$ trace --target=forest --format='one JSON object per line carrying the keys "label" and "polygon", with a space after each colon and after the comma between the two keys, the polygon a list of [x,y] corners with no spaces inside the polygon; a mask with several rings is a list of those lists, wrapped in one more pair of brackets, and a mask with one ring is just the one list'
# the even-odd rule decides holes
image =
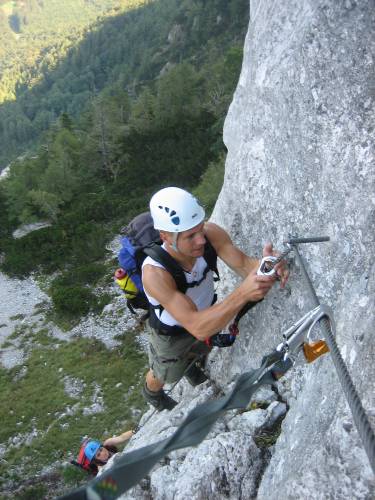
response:
{"label": "forest", "polygon": [[[0,105],[0,169],[18,153],[23,153],[33,146],[36,139],[55,122],[62,110],[74,111],[76,115],[80,112],[82,105],[96,90],[96,83],[92,77],[93,73],[81,62],[76,60],[74,53],[85,38],[99,29],[105,19],[110,19],[121,13],[130,12],[146,2],[139,0],[108,0],[101,2],[86,0],[67,0],[63,2],[56,0],[20,0],[0,3]],[[78,49],[85,58],[92,47],[89,40],[85,53]],[[68,101],[72,107],[67,109]],[[95,47],[98,53],[102,50]]]}
{"label": "forest", "polygon": [[[6,274],[25,277],[32,271],[62,274],[52,283],[51,292],[57,312],[80,316],[97,305],[87,290],[87,276],[100,278],[100,271],[89,273],[105,255],[107,243],[132,216],[146,208],[150,195],[162,186],[176,184],[196,191],[210,211],[222,184],[225,149],[222,140],[222,126],[238,78],[242,60],[242,42],[248,18],[247,1],[194,1],[158,0],[101,20],[51,69],[46,66],[34,67],[36,84],[16,84],[16,101],[6,101],[0,106],[2,151],[14,159],[9,174],[0,186],[1,251],[5,254],[1,267]],[[51,222],[51,226],[14,240],[10,234],[19,225],[43,220]],[[44,2],[29,2],[34,7]]]}

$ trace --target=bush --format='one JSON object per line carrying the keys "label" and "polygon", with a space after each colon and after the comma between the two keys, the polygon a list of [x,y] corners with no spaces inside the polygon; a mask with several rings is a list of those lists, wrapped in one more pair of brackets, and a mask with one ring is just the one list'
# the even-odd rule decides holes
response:
{"label": "bush", "polygon": [[87,473],[82,469],[80,469],[69,464],[65,467],[64,468],[62,472],[63,481],[67,484],[72,484],[76,486],[78,482],[82,481],[82,479],[87,479]]}
{"label": "bush", "polygon": [[69,236],[69,243],[71,247],[75,263],[85,264],[89,261],[94,261],[102,258],[105,254],[105,245],[107,241],[107,236],[103,227],[97,224],[90,222],[84,223],[72,227]]}
{"label": "bush", "polygon": [[47,492],[47,487],[44,485],[36,485],[28,488],[20,492],[18,492],[17,497],[20,500],[33,500],[37,498],[44,498]]}
{"label": "bush", "polygon": [[51,296],[53,303],[53,305],[57,313],[68,316],[82,316],[87,314],[92,306],[96,302],[96,298],[90,289],[76,285],[70,285],[68,286],[55,286],[51,288]]}
{"label": "bush", "polygon": [[[48,274],[62,267],[68,262],[74,262],[76,266],[82,267],[82,274],[87,275],[92,274],[93,270],[84,271],[86,263],[101,259],[105,255],[106,233],[104,229],[95,223],[86,223],[75,226],[66,224],[58,224],[32,232],[18,239],[6,238],[1,239],[1,251],[5,253],[5,258],[1,268],[6,274],[22,277],[39,268]],[[97,268],[93,274],[98,275]]]}
{"label": "bush", "polygon": [[107,293],[103,293],[103,294],[96,298],[95,304],[91,305],[94,312],[99,313],[103,310],[104,307],[112,302],[112,297],[111,295]]}
{"label": "bush", "polygon": [[60,228],[51,226],[30,233],[18,239],[11,239],[3,240],[2,250],[5,252],[5,259],[1,269],[9,275],[15,275],[20,277],[26,276],[41,265],[46,272],[52,272],[57,269],[71,253],[71,249],[64,235],[64,231]]}
{"label": "bush", "polygon": [[82,285],[87,285],[85,284],[93,285],[97,283],[107,272],[107,268],[104,264],[98,263],[89,263],[89,264],[77,267],[69,270],[65,272],[60,276],[53,280],[52,286],[59,286]]}
{"label": "bush", "polygon": [[212,212],[223,184],[225,163],[225,158],[223,154],[216,162],[210,163],[207,169],[201,178],[199,185],[194,189],[193,194],[196,196],[206,209],[206,215],[209,216]]}

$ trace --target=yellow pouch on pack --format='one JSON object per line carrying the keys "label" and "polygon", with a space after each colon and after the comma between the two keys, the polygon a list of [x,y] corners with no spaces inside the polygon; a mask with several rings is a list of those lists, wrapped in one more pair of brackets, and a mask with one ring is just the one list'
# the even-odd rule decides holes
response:
{"label": "yellow pouch on pack", "polygon": [[134,283],[129,276],[129,275],[126,274],[123,278],[114,280],[116,281],[116,282],[119,286],[124,292],[125,296],[127,299],[131,299],[135,297],[138,293],[138,289]]}

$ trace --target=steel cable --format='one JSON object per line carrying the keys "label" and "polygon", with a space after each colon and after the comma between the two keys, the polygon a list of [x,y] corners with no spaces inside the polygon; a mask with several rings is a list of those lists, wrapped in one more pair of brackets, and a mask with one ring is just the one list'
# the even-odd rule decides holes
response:
{"label": "steel cable", "polygon": [[[374,474],[375,474],[375,435],[361,402],[345,363],[341,355],[334,337],[330,323],[326,317],[319,320],[332,357],[333,362],[342,388],[352,413],[353,419],[356,426],[364,447]],[[314,302],[315,306],[321,305],[310,278],[306,270],[304,261],[295,244],[293,244],[294,249],[303,274]]]}

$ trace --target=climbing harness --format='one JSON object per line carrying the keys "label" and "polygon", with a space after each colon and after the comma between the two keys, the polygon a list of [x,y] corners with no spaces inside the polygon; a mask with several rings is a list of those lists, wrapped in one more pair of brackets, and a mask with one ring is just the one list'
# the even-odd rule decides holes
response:
{"label": "climbing harness", "polygon": [[260,301],[255,302],[251,301],[245,304],[241,310],[238,313],[233,321],[229,326],[228,329],[230,334],[233,338],[233,343],[235,339],[235,338],[239,333],[239,322],[242,317],[251,309],[257,305],[257,304],[263,300],[262,298]]}
{"label": "climbing harness", "polygon": [[[310,363],[326,352],[330,351],[337,372],[371,465],[375,472],[375,437],[335,341],[333,333],[335,329],[332,309],[324,304],[320,304],[297,247],[298,244],[325,241],[330,241],[327,236],[317,238],[292,238],[287,242],[289,251],[294,250],[313,299],[315,307],[285,331],[282,335],[282,342],[269,354],[263,357],[261,366],[240,376],[231,392],[217,399],[204,402],[193,409],[170,437],[147,446],[129,452],[119,457],[112,467],[86,485],[59,498],[63,500],[113,500],[137,484],[159,460],[173,451],[185,447],[198,445],[208,434],[214,423],[225,411],[235,409],[246,409],[253,394],[263,385],[274,385],[294,364],[299,353],[303,352],[306,362]],[[324,339],[312,341],[312,329],[319,323],[324,333]]]}

